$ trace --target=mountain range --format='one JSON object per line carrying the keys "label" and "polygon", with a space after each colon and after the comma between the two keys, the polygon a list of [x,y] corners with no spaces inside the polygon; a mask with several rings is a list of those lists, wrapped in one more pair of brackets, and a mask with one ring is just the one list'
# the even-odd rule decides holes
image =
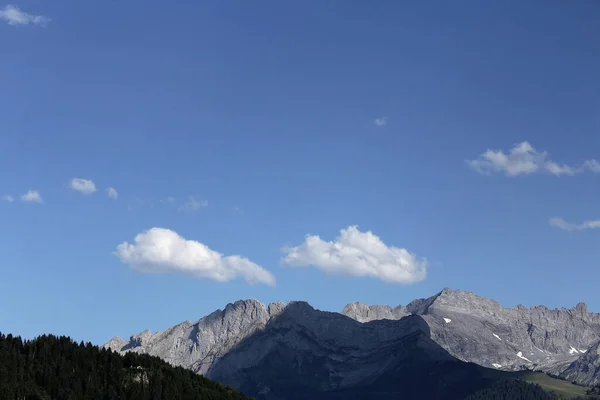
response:
{"label": "mountain range", "polygon": [[405,306],[372,306],[360,303],[348,304],[340,313],[319,311],[302,301],[264,305],[256,300],[240,300],[195,322],[186,321],[156,334],[146,330],[126,341],[116,337],[103,346],[119,353],[131,352],[154,355],[176,366],[181,366],[261,399],[352,398],[391,398],[400,391],[405,395],[414,389],[419,398],[462,398],[500,378],[510,378],[525,370],[541,371],[587,386],[600,384],[600,314],[589,312],[584,303],[570,309],[551,310],[544,306],[504,308],[499,303],[469,292],[445,289],[432,297],[416,300]]}
{"label": "mountain range", "polygon": [[468,292],[445,289],[431,298],[415,300],[404,307],[370,306],[359,303],[348,304],[341,313],[362,322],[378,319],[399,319],[411,314],[420,315],[430,327],[432,339],[458,359],[488,367],[509,370],[533,369],[560,375],[569,367],[571,380],[588,385],[600,383],[600,370],[592,376],[576,376],[574,362],[579,359],[587,364],[598,361],[597,345],[600,340],[600,314],[588,312],[586,304],[580,303],[571,309],[564,308],[551,310],[544,306],[534,306],[529,309],[521,305],[511,308],[505,308],[495,301]]}

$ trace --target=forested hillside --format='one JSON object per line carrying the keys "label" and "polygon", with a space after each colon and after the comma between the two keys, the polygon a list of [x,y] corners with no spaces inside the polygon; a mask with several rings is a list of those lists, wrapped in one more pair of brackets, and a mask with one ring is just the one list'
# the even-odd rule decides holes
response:
{"label": "forested hillside", "polygon": [[70,338],[44,335],[30,341],[0,333],[0,399],[37,400],[125,400],[154,400],[171,399],[194,400],[241,400],[249,398],[230,388],[207,379],[183,368],[171,366],[158,358],[145,355],[131,354],[120,355],[108,350],[101,349],[89,343],[75,343]]}
{"label": "forested hillside", "polygon": [[490,387],[475,393],[465,400],[561,400],[565,399],[574,400],[588,400],[599,399],[600,388],[591,388],[587,391],[587,395],[574,397],[572,396],[564,397],[543,389],[540,385],[516,379],[511,379],[498,382]]}

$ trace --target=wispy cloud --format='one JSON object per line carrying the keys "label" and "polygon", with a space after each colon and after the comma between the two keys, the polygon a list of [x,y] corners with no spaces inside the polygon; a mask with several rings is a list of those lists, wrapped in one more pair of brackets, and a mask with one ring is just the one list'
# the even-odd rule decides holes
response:
{"label": "wispy cloud", "polygon": [[506,176],[513,177],[520,175],[526,175],[543,172],[552,174],[556,176],[569,175],[573,175],[587,171],[596,173],[600,173],[600,164],[595,159],[587,160],[577,166],[572,166],[558,163],[549,159],[548,153],[544,151],[540,152],[536,150],[527,142],[521,142],[515,146],[507,153],[501,150],[495,150],[489,149],[480,155],[477,159],[467,161],[470,167],[482,174],[489,175],[496,172],[504,173]]}
{"label": "wispy cloud", "polygon": [[189,196],[187,201],[179,208],[182,211],[191,212],[196,211],[201,208],[206,207],[209,203],[205,200],[200,200],[198,199],[194,196]]}
{"label": "wispy cloud", "polygon": [[584,168],[592,172],[596,173],[600,173],[600,162],[594,159],[590,160],[588,160],[584,162],[583,167]]}
{"label": "wispy cloud", "polygon": [[43,203],[43,200],[38,190],[30,190],[29,191],[21,196],[21,200],[25,202],[38,203]]}
{"label": "wispy cloud", "polygon": [[260,283],[274,286],[276,281],[273,275],[262,267],[239,255],[226,256],[211,249],[204,244],[197,241],[185,239],[174,231],[169,229],[154,227],[135,236],[133,245],[127,242],[119,244],[114,254],[125,264],[140,272],[161,274],[168,273],[181,273],[200,278],[206,278],[221,282],[226,282],[238,278],[242,278],[249,284]]}
{"label": "wispy cloud", "polygon": [[383,127],[383,126],[387,125],[388,119],[388,117],[384,117],[386,116],[378,118],[377,117],[374,121],[374,124],[379,127]]}
{"label": "wispy cloud", "polygon": [[426,259],[420,259],[405,249],[386,245],[379,237],[370,232],[360,232],[357,226],[351,226],[340,231],[340,235],[333,242],[325,242],[317,235],[307,235],[304,242],[299,246],[282,249],[286,254],[282,260],[286,264],[293,266],[314,266],[328,273],[377,278],[383,281],[393,283],[415,283],[426,278],[427,263]]}
{"label": "wispy cloud", "polygon": [[162,203],[172,204],[175,203],[176,199],[175,197],[170,196],[166,198],[159,201]]}
{"label": "wispy cloud", "polygon": [[71,189],[76,191],[84,195],[88,195],[93,193],[97,190],[95,185],[93,181],[80,178],[72,178],[68,185]]}
{"label": "wispy cloud", "polygon": [[106,189],[108,197],[114,200],[116,200],[118,197],[118,193],[116,189],[111,187]]}
{"label": "wispy cloud", "polygon": [[0,197],[0,200],[9,202],[13,202],[14,200],[14,198],[10,195],[4,195]]}
{"label": "wispy cloud", "polygon": [[13,26],[27,25],[46,26],[50,22],[50,18],[44,16],[38,15],[29,14],[21,10],[16,6],[12,5],[8,5],[1,9],[0,10],[0,19]]}
{"label": "wispy cloud", "polygon": [[570,223],[561,218],[557,217],[554,217],[549,219],[549,224],[554,227],[565,230],[570,231],[583,230],[600,228],[600,220],[592,220],[584,221],[583,223],[579,224]]}
{"label": "wispy cloud", "polygon": [[232,206],[232,211],[237,214],[242,215],[245,213],[243,209],[238,206],[234,206],[233,208]]}

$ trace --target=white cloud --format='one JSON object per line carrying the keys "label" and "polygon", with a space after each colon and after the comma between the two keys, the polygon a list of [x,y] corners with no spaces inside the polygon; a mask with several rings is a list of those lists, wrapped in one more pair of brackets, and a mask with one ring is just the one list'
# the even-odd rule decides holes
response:
{"label": "white cloud", "polygon": [[14,200],[14,198],[10,195],[4,195],[0,197],[0,200],[9,202],[13,202]]}
{"label": "white cloud", "polygon": [[93,181],[80,178],[72,178],[69,183],[69,187],[74,190],[84,195],[88,195],[93,193],[97,190],[95,185]]}
{"label": "white cloud", "polygon": [[172,204],[176,201],[175,197],[172,197],[170,196],[162,200],[159,201],[162,203],[167,203]]}
{"label": "white cloud", "polygon": [[0,10],[0,19],[5,21],[10,25],[16,26],[21,25],[28,25],[30,24],[40,26],[45,26],[49,21],[50,23],[50,18],[43,16],[39,15],[35,15],[29,14],[20,10],[17,6],[12,5],[8,5],[1,9]]}
{"label": "white cloud", "polygon": [[107,190],[107,194],[109,198],[116,200],[118,198],[118,194],[117,190],[111,187],[106,189]]}
{"label": "white cloud", "polygon": [[183,204],[180,208],[181,211],[195,211],[208,205],[208,202],[205,200],[201,200],[195,199],[197,198],[193,196],[189,196],[188,201]]}
{"label": "white cloud", "polygon": [[513,177],[520,175],[525,175],[542,172],[550,173],[557,176],[566,175],[573,175],[584,172],[588,170],[596,173],[600,173],[600,164],[594,159],[585,161],[579,166],[571,166],[564,164],[560,164],[549,159],[547,151],[539,152],[532,147],[528,142],[522,142],[514,146],[507,154],[500,150],[493,150],[489,149],[480,155],[478,159],[468,161],[469,165],[478,172],[487,175],[496,172],[502,172],[507,176]]}
{"label": "white cloud", "polygon": [[345,229],[340,230],[340,235],[334,242],[325,242],[317,235],[307,235],[303,244],[295,247],[282,249],[286,254],[282,261],[287,264],[294,266],[314,266],[328,273],[374,277],[390,283],[414,283],[426,278],[427,260],[418,258],[405,249],[387,246],[380,238],[369,231],[365,233],[358,230],[358,226],[351,226]]}
{"label": "white cloud", "polygon": [[382,127],[386,125],[387,125],[388,118],[384,116],[384,117],[377,118],[374,120],[374,124],[377,126]]}
{"label": "white cloud", "polygon": [[576,224],[570,223],[559,217],[553,217],[555,218],[550,218],[549,223],[550,225],[564,230],[571,231],[580,230],[593,229],[600,228],[600,220],[591,220],[585,221],[580,224]]}
{"label": "white cloud", "polygon": [[30,190],[25,194],[21,195],[21,200],[25,202],[39,203],[43,203],[43,200],[41,196],[37,190]]}
{"label": "white cloud", "polygon": [[182,273],[201,278],[206,278],[221,282],[225,282],[240,277],[250,284],[259,283],[275,286],[275,277],[262,267],[238,255],[224,256],[197,241],[185,239],[172,230],[154,227],[135,236],[134,245],[127,242],[119,244],[114,254],[125,264],[138,271],[148,273]]}

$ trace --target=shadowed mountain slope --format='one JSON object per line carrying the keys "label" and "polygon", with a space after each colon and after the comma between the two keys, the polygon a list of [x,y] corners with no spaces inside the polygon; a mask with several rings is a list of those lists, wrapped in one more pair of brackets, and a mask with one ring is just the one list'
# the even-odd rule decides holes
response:
{"label": "shadowed mountain slope", "polygon": [[119,351],[155,354],[175,364],[184,366],[261,400],[298,399],[378,399],[397,398],[401,394],[403,399],[461,399],[498,381],[521,378],[517,373],[485,368],[475,364],[459,361],[431,338],[432,332],[426,317],[414,314],[398,319],[383,319],[362,323],[339,313],[317,311],[306,302],[276,303],[266,306],[254,300],[239,301],[194,323],[186,322],[154,335],[146,331],[134,336],[127,342],[115,338],[106,345]]}

